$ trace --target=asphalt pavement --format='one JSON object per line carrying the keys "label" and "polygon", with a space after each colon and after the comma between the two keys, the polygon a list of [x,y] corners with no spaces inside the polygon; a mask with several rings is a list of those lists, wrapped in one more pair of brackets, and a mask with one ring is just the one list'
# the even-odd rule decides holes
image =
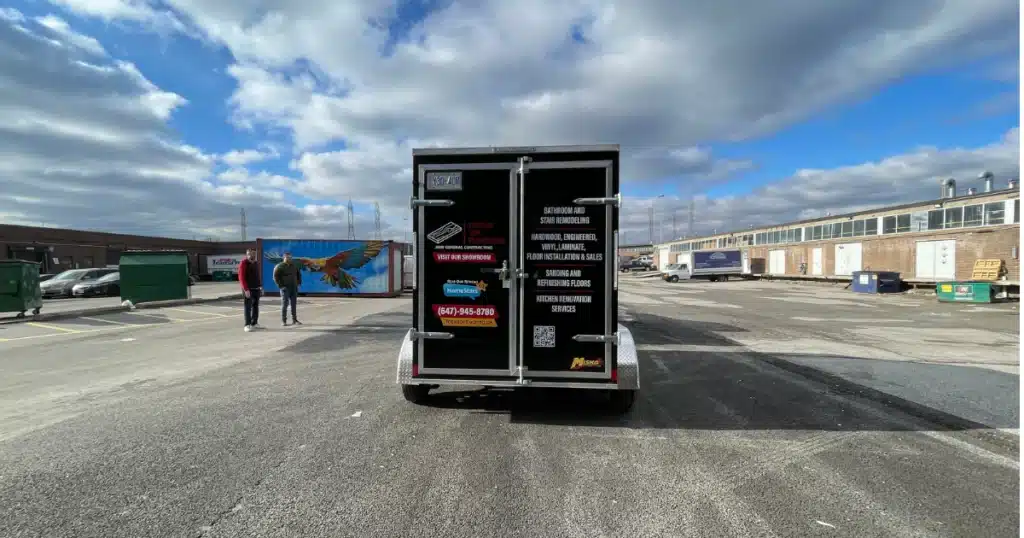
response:
{"label": "asphalt pavement", "polygon": [[[78,298],[44,299],[40,314],[44,317],[48,317],[53,314],[65,314],[80,311],[118,307],[122,301],[120,297],[92,297],[88,298]],[[240,293],[239,287],[236,282],[199,282],[189,288],[189,298],[204,299],[210,299]],[[0,312],[0,323],[18,321],[15,317],[18,312]],[[31,317],[29,312],[26,316]]]}
{"label": "asphalt pavement", "polygon": [[[640,346],[642,393],[631,416],[607,417],[595,395],[556,391],[504,392],[441,388],[427,407],[404,402],[394,381],[397,346],[409,323],[409,299],[300,299],[301,327],[281,327],[273,299],[264,302],[260,331],[243,333],[238,301],[97,317],[106,321],[61,320],[41,326],[20,324],[0,329],[0,528],[4,536],[31,537],[289,537],[730,536],[1018,536],[1019,452],[1011,437],[989,438],[967,429],[951,429],[841,386],[842,380],[822,380],[770,360],[799,358],[796,352],[769,353],[770,342],[803,340],[810,358],[847,340],[880,355],[899,355],[913,332],[894,338],[855,331],[874,326],[855,319],[926,316],[919,307],[886,305],[871,308],[856,303],[918,301],[911,298],[844,299],[829,290],[811,292],[775,283],[726,283],[722,286],[666,289],[623,279],[622,314]],[[962,326],[997,333],[1016,322],[1010,309],[975,312]],[[1016,375],[1008,365],[967,366],[960,370]],[[988,347],[964,346],[968,357],[1008,345],[1004,342]]]}

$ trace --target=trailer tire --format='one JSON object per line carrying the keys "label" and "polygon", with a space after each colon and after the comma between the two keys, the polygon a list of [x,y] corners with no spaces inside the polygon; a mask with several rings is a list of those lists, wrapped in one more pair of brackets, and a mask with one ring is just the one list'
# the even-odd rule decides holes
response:
{"label": "trailer tire", "polygon": [[636,400],[636,390],[611,390],[609,396],[610,410],[615,414],[625,414],[630,412]]}
{"label": "trailer tire", "polygon": [[430,385],[422,385],[414,384],[412,385],[402,385],[402,393],[404,398],[408,401],[415,404],[422,404],[427,400],[430,388]]}

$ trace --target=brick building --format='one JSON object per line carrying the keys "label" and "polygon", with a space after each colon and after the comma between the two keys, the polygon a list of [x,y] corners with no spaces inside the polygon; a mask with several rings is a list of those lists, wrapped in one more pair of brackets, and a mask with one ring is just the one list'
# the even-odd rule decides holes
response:
{"label": "brick building", "polygon": [[242,254],[248,247],[255,247],[255,242],[214,242],[142,236],[76,230],[10,225],[0,225],[0,259],[24,259],[41,263],[40,273],[56,273],[67,269],[97,267],[118,264],[121,252],[128,250],[183,250],[189,253],[190,272],[196,275],[206,274],[206,255]]}
{"label": "brick building", "polygon": [[648,244],[644,244],[642,245],[620,245],[618,248],[618,255],[631,258],[637,257],[643,255],[650,255],[654,254],[654,245]]}
{"label": "brick building", "polygon": [[729,248],[742,249],[745,273],[787,276],[803,275],[836,278],[849,277],[856,270],[899,271],[904,279],[924,282],[970,278],[974,263],[977,259],[1002,259],[1006,271],[1005,279],[1020,282],[1020,192],[1015,180],[1006,189],[991,189],[991,184],[986,185],[986,192],[976,193],[972,188],[966,195],[956,196],[955,184],[939,199],[703,237],[657,245],[656,260],[660,267],[670,263],[685,263],[693,251]]}

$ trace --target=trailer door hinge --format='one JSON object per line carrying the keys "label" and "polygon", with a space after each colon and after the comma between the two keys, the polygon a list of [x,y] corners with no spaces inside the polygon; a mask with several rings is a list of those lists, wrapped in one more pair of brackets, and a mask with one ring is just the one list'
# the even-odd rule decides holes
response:
{"label": "trailer door hinge", "polygon": [[411,198],[410,202],[410,206],[413,210],[419,207],[446,207],[454,205],[454,201],[445,199],[423,199]]}
{"label": "trailer door hinge", "polygon": [[615,196],[609,197],[587,198],[577,198],[572,201],[578,205],[611,205],[617,208],[621,206],[621,194],[616,194]]}
{"label": "trailer door hinge", "polygon": [[421,332],[413,330],[410,335],[411,340],[446,340],[454,337],[453,333],[443,332]]}
{"label": "trailer door hinge", "polygon": [[614,344],[618,344],[619,333],[617,332],[610,335],[598,335],[582,334],[573,336],[573,340],[579,342],[606,343],[610,342]]}

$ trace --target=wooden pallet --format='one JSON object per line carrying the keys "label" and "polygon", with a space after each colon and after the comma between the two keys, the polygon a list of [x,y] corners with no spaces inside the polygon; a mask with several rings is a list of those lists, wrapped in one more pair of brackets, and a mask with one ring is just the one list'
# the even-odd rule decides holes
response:
{"label": "wooden pallet", "polygon": [[978,281],[993,281],[998,280],[1003,273],[1003,263],[1001,259],[978,259],[974,265],[971,280]]}

